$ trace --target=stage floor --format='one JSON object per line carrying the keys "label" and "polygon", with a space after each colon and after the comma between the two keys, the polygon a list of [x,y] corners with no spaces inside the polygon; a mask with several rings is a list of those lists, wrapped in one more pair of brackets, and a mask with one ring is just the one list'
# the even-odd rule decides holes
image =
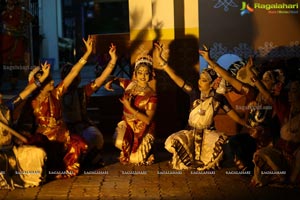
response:
{"label": "stage floor", "polygon": [[76,177],[68,179],[51,181],[39,187],[24,189],[16,189],[12,191],[0,190],[0,199],[33,199],[37,200],[48,199],[105,199],[103,200],[112,199],[159,199],[163,200],[176,199],[180,200],[187,199],[220,199],[224,200],[231,199],[255,200],[262,199],[282,199],[287,200],[300,195],[300,190],[295,188],[270,186],[259,188],[255,188],[249,187],[250,176],[235,174],[228,174],[235,171],[235,168],[231,166],[226,166],[221,169],[213,171],[208,171],[213,174],[195,174],[194,171],[176,171],[171,169],[168,164],[171,155],[163,149],[163,142],[158,143],[155,148],[156,163],[150,166],[121,165],[117,159],[119,151],[109,142],[104,146],[104,156],[105,166],[93,171],[85,171],[80,175]]}

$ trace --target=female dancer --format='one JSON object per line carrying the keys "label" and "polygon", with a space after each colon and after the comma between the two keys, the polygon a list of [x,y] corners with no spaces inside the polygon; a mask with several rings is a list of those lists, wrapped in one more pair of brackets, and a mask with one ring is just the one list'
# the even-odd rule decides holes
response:
{"label": "female dancer", "polygon": [[[204,50],[199,50],[199,52],[212,68],[235,89],[239,93],[245,95],[247,100],[247,106],[243,107],[246,114],[246,119],[251,127],[247,133],[249,134],[238,134],[230,138],[229,144],[234,155],[234,160],[236,165],[239,170],[252,170],[254,166],[252,160],[254,152],[258,149],[272,144],[276,137],[279,127],[275,127],[280,123],[274,123],[276,114],[272,108],[274,107],[273,100],[280,92],[284,82],[284,76],[281,70],[269,70],[264,73],[261,80],[257,79],[257,74],[252,69],[253,65],[253,61],[251,57],[249,58],[247,64],[240,69],[244,71],[244,77],[249,77],[251,82],[248,84],[244,83],[231,75],[229,72],[224,69],[211,59],[208,48],[204,46]],[[256,87],[258,90],[258,94],[256,94]]]}
{"label": "female dancer", "polygon": [[[246,126],[246,122],[238,116],[238,114],[232,109],[230,105],[222,94],[218,94],[214,88],[214,82],[218,77],[216,73],[213,69],[207,68],[202,71],[198,83],[198,89],[200,90],[201,94],[200,98],[194,101],[188,120],[190,129],[186,130],[182,130],[172,134],[167,139],[165,143],[165,148],[173,155],[171,163],[173,169],[190,169],[205,170],[218,167],[223,156],[222,144],[226,141],[227,137],[222,133],[215,131],[213,120],[220,107],[234,120],[242,125]],[[178,86],[188,93],[192,93],[193,88],[174,72],[162,56],[162,45],[155,43],[154,57],[160,64],[155,69],[164,70]]]}
{"label": "female dancer", "polygon": [[[89,168],[98,167],[103,164],[103,162],[100,153],[103,147],[104,143],[103,135],[93,122],[89,118],[87,114],[87,104],[89,99],[91,95],[99,89],[103,84],[106,79],[113,70],[117,62],[116,47],[113,43],[109,49],[109,53],[111,58],[106,67],[104,71],[93,81],[87,84],[82,87],[78,87],[81,79],[79,75],[74,79],[67,91],[63,96],[62,100],[63,110],[63,118],[68,128],[72,133],[81,135],[86,141],[88,145],[87,156],[84,158],[83,165]],[[61,78],[63,79],[69,74],[73,67],[73,64],[68,63],[62,67]]]}
{"label": "female dancer", "polygon": [[[8,189],[12,190],[16,187],[25,188],[37,186],[45,180],[45,172],[44,167],[46,159],[46,154],[44,150],[40,148],[33,146],[27,145],[28,140],[22,135],[17,132],[11,128],[12,124],[13,113],[16,107],[34,91],[37,87],[36,83],[32,82],[22,91],[18,95],[11,99],[2,103],[0,98],[0,189]],[[41,83],[48,77],[50,70],[50,66],[46,62],[41,68],[43,75],[36,80]],[[16,137],[22,144],[15,142]]]}
{"label": "female dancer", "polygon": [[[37,145],[40,145],[45,147],[50,162],[48,168],[50,170],[49,173],[55,175],[55,178],[66,178],[76,176],[79,172],[80,162],[80,157],[87,149],[87,145],[81,137],[75,134],[71,135],[64,122],[62,116],[61,100],[62,96],[66,91],[74,79],[79,73],[82,68],[86,63],[88,58],[92,51],[93,43],[91,36],[86,40],[83,39],[86,49],[86,51],[82,58],[75,64],[70,72],[55,88],[54,83],[50,76],[44,83],[38,85],[40,86],[38,93],[34,97],[32,101],[32,105],[37,127],[35,133],[35,137],[31,142]],[[33,69],[29,75],[29,81],[36,81],[41,74],[37,69]],[[50,146],[54,144],[60,144],[63,146],[63,150],[59,152],[56,152],[58,155],[53,155],[53,151],[59,150]],[[54,162],[50,155],[57,159],[61,153],[63,157],[63,161],[59,160]],[[59,165],[63,163],[63,167]]]}
{"label": "female dancer", "polygon": [[[251,186],[263,186],[268,184],[277,183],[282,183],[299,184],[300,182],[299,173],[300,175],[300,128],[299,124],[300,120],[300,84],[299,80],[294,80],[290,82],[290,87],[288,95],[289,104],[282,104],[282,107],[287,107],[289,108],[282,117],[283,121],[282,126],[280,130],[280,139],[272,146],[262,148],[255,152],[253,157],[253,161],[255,164],[254,170],[254,174],[251,181]],[[270,173],[263,173],[268,172]]]}
{"label": "female dancer", "polygon": [[[148,165],[154,163],[154,156],[151,151],[154,143],[154,124],[153,118],[155,113],[157,101],[156,93],[153,90],[149,85],[149,81],[153,78],[152,58],[149,56],[144,56],[137,59],[135,63],[134,74],[133,80],[118,79],[121,87],[125,88],[123,98],[120,100],[124,107],[123,114],[123,120],[118,123],[115,134],[115,146],[121,150],[119,159],[122,164],[130,164],[128,163],[143,165]],[[106,88],[109,90],[112,82],[107,82]]]}

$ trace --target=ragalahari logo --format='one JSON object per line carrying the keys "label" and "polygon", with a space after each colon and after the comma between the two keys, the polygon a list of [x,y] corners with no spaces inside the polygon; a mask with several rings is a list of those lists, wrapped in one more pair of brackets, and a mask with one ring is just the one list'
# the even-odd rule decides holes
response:
{"label": "ragalahari logo", "polygon": [[254,10],[252,7],[251,8],[249,4],[243,1],[242,4],[242,6],[240,10],[241,10],[240,15],[243,16],[246,14],[249,14],[255,11]]}

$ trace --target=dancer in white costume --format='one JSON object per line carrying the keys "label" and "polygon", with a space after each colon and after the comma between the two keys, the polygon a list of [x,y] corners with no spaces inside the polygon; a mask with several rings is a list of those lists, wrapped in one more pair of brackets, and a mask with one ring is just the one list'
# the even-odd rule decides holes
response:
{"label": "dancer in white costume", "polygon": [[[219,108],[221,108],[235,121],[242,125],[247,126],[245,121],[239,117],[237,113],[232,109],[230,105],[222,94],[217,93],[213,86],[218,76],[213,69],[207,68],[202,71],[198,83],[198,88],[201,93],[200,98],[194,101],[189,117],[188,123],[190,128],[186,130],[179,131],[169,136],[165,142],[165,148],[173,155],[171,163],[173,169],[183,170],[184,169],[192,169],[203,170],[212,169],[218,167],[220,162],[223,157],[223,152],[222,145],[228,139],[224,134],[215,130],[213,118],[217,113]],[[154,68],[161,70],[164,70],[176,84],[189,94],[193,93],[193,88],[174,72],[174,71],[168,64],[162,56],[163,48],[159,43],[155,43],[154,57],[160,64]]]}
{"label": "dancer in white costume", "polygon": [[[30,94],[46,80],[49,75],[50,70],[50,66],[46,62],[41,68],[43,75],[38,78],[36,77],[33,82],[29,83],[26,88],[13,98],[3,103],[0,99],[0,189],[8,189],[12,190],[16,187],[25,188],[37,186],[45,180],[45,173],[44,166],[46,158],[46,152],[41,148],[25,144],[29,141],[25,137],[14,130],[11,127],[13,123],[13,113],[16,107],[20,105]],[[16,137],[22,144],[21,145],[14,142]]]}

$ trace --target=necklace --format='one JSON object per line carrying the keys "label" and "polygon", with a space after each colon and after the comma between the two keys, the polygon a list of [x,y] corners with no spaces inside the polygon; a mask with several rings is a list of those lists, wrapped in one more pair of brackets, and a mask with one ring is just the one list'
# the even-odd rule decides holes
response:
{"label": "necklace", "polygon": [[[198,111],[199,114],[203,116],[204,115],[206,114],[206,109],[203,109],[203,105],[208,98],[211,97],[211,92],[207,93],[209,94],[203,94],[205,93],[201,92],[200,99],[200,107]],[[209,105],[211,104],[210,102]]]}
{"label": "necklace", "polygon": [[148,88],[148,85],[144,86],[145,87],[140,86],[137,84],[136,83],[132,90],[132,94],[135,94],[133,95],[145,92]]}

